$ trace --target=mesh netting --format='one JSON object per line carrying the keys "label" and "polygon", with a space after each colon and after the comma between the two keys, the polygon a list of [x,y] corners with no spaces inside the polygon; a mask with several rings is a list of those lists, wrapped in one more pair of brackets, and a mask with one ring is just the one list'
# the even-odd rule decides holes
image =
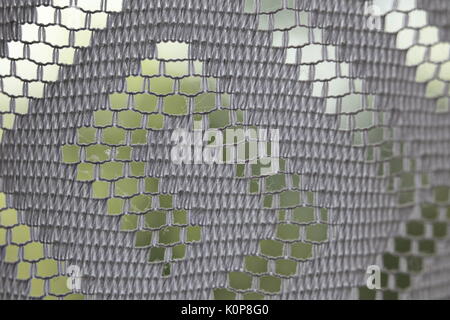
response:
{"label": "mesh netting", "polygon": [[[114,0],[0,0],[0,299],[371,299],[444,298],[450,297],[449,228],[450,129],[449,120],[450,42],[448,20],[450,9],[449,1],[399,0],[360,1],[352,0],[166,0],[162,1]],[[279,130],[279,151],[267,156],[280,167],[273,172],[262,159],[254,161],[246,151],[239,155],[241,162],[177,164],[172,157],[173,132],[181,127],[191,131],[213,129],[225,133],[250,129]],[[371,264],[381,267],[381,290],[366,288],[366,270]],[[273,147],[273,139],[254,137],[267,151]],[[82,275],[77,288],[72,287],[74,268]],[[237,135],[237,150],[249,142]],[[232,146],[224,146],[225,161]]]}

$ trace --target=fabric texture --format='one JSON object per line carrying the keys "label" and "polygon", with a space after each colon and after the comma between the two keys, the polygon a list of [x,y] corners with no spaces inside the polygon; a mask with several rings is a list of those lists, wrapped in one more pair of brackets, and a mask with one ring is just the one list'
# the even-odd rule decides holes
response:
{"label": "fabric texture", "polygon": [[[449,240],[450,116],[449,112],[450,44],[448,20],[450,9],[449,1],[399,0],[367,1],[345,0],[166,0],[162,1],[116,0],[0,0],[0,299],[412,299],[449,298],[450,265]],[[262,162],[231,164],[175,164],[171,154],[173,131],[180,128],[193,129],[267,128],[279,130],[279,172],[267,173]],[[366,269],[373,264],[381,267],[381,290],[366,289]],[[80,270],[80,289],[71,287],[73,265]]]}

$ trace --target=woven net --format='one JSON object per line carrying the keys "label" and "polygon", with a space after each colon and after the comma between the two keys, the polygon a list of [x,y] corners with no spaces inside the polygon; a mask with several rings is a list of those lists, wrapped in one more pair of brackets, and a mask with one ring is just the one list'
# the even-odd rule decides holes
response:
{"label": "woven net", "polygon": [[[425,299],[450,297],[450,183],[450,115],[449,111],[450,77],[450,2],[443,0],[237,0],[233,1],[213,0],[0,0],[0,299]],[[220,130],[279,129],[279,155],[269,154],[280,166],[273,173],[263,161],[253,161],[245,151],[239,164],[177,164],[172,158],[173,132],[178,128]],[[371,290],[366,287],[366,269],[373,264],[381,268],[381,289]],[[238,148],[248,143],[238,138],[234,143]],[[273,143],[257,138],[268,150]]]}

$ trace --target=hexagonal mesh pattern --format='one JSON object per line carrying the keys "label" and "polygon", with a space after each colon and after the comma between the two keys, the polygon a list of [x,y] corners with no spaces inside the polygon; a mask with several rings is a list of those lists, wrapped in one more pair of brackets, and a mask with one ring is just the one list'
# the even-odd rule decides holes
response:
{"label": "hexagonal mesh pattern", "polygon": [[[450,271],[449,234],[450,205],[449,124],[450,38],[447,24],[450,6],[446,1],[398,0],[359,1],[355,0],[176,0],[154,1],[126,0],[0,0],[0,298],[91,299],[318,299],[353,299],[449,298]],[[224,163],[178,163],[173,159],[174,133],[179,128],[195,133],[214,129],[226,137],[233,132],[278,129],[279,147],[274,154],[274,140],[262,136],[254,137],[260,148],[273,151],[266,156],[280,165],[273,173],[260,158],[257,162],[245,149],[251,141],[241,136],[223,148]],[[371,290],[365,286],[366,268],[375,264],[381,268],[381,289]],[[227,161],[233,145],[238,151],[238,164]]]}

